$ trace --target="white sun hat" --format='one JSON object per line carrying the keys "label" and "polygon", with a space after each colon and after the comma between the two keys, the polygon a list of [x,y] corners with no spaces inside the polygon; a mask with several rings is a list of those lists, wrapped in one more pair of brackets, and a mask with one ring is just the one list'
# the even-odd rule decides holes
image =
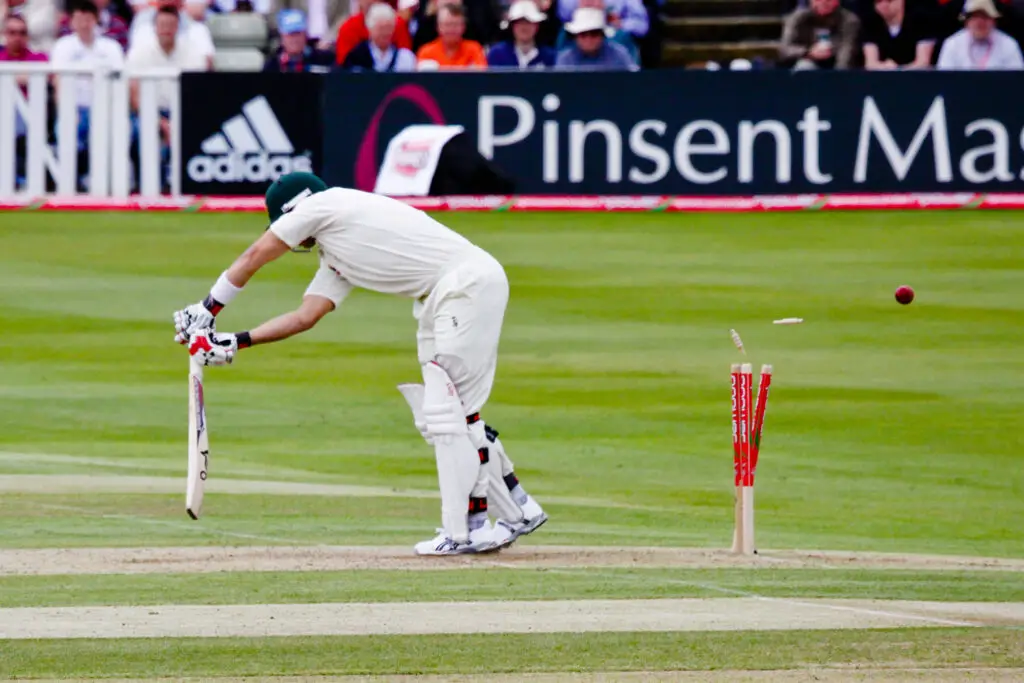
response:
{"label": "white sun hat", "polygon": [[992,0],[966,0],[960,17],[961,21],[965,21],[967,17],[977,12],[983,13],[993,19],[997,19],[1002,16]]}
{"label": "white sun hat", "polygon": [[537,4],[532,0],[516,0],[511,6],[508,12],[507,18],[501,22],[501,28],[506,30],[512,21],[525,20],[531,23],[540,23],[546,20],[547,15],[539,10]]}
{"label": "white sun hat", "polygon": [[571,21],[565,25],[565,29],[568,33],[573,35],[585,32],[598,30],[607,32],[608,27],[606,21],[604,10],[596,8],[577,8],[573,13]]}

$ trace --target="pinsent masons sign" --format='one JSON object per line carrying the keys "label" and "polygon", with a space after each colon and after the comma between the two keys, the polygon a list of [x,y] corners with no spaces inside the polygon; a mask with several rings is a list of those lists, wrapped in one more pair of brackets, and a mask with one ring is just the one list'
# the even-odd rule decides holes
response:
{"label": "pinsent masons sign", "polygon": [[617,73],[331,74],[325,82],[324,107],[333,122],[324,133],[324,173],[329,183],[365,187],[375,175],[390,138],[411,123],[459,124],[476,139],[479,150],[514,176],[523,193],[742,195],[811,193],[918,192],[1017,192],[1024,186],[1024,94],[1014,73],[819,73],[654,71],[638,73]]}

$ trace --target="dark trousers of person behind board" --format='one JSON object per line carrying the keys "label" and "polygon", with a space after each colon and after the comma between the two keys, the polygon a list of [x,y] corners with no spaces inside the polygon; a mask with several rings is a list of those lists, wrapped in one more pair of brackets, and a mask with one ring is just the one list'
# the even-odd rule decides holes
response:
{"label": "dark trousers of person behind board", "polygon": [[442,150],[429,190],[430,196],[457,195],[468,195],[511,194],[515,192],[516,182],[495,164],[481,155],[466,133],[460,133],[447,142]]}
{"label": "dark trousers of person behind board", "polygon": [[664,37],[664,30],[660,6],[657,0],[644,0],[644,5],[649,17],[649,30],[645,37],[638,41],[641,64],[643,69],[657,68],[661,65],[662,53],[662,45]]}

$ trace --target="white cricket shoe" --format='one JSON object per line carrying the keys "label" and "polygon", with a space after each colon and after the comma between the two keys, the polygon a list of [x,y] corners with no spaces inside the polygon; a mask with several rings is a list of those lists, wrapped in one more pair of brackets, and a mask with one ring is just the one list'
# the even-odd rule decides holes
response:
{"label": "white cricket shoe", "polygon": [[499,550],[511,546],[517,537],[514,526],[503,520],[496,520],[493,525],[491,536],[492,540],[495,545],[495,549]]}
{"label": "white cricket shoe", "polygon": [[512,541],[531,533],[548,521],[548,516],[537,502],[529,494],[526,501],[521,507],[524,517],[523,521],[511,524],[506,522],[502,522],[512,529]]}
{"label": "white cricket shoe", "polygon": [[503,523],[497,524],[493,526],[488,522],[481,527],[470,532],[468,542],[457,542],[450,538],[442,528],[437,530],[438,535],[432,539],[418,543],[414,546],[414,550],[417,555],[441,555],[480,554],[494,552],[511,544],[514,539],[512,529]]}
{"label": "white cricket shoe", "polygon": [[437,529],[438,534],[435,538],[417,543],[414,547],[414,552],[418,555],[455,555],[472,553],[474,551],[470,543],[459,543],[448,537],[443,529]]}

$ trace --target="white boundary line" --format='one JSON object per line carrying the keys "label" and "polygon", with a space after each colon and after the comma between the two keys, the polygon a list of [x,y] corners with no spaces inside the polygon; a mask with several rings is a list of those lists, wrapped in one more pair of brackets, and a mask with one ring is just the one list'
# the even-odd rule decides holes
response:
{"label": "white boundary line", "polygon": [[867,615],[871,615],[910,620],[914,620],[937,625],[965,627],[979,627],[983,624],[971,622],[953,620],[936,617],[931,617],[889,610],[882,610],[824,603],[813,603],[786,598],[778,598],[753,595],[751,597],[770,602],[777,602],[797,606],[814,607],[838,611],[845,611]]}

